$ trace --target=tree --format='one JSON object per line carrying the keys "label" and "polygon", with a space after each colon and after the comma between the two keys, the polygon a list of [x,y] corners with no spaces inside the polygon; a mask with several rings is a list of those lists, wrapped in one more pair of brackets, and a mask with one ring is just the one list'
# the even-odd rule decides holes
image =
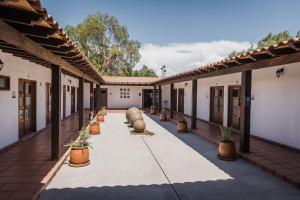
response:
{"label": "tree", "polygon": [[144,64],[142,68],[138,70],[134,70],[132,74],[132,76],[143,77],[157,77],[157,76],[154,70],[149,67],[145,65]]}
{"label": "tree", "polygon": [[140,55],[139,51],[140,45],[138,41],[130,39],[129,34],[126,27],[120,24],[116,18],[107,14],[97,13],[89,16],[81,23],[75,26],[67,25],[65,29],[69,37],[74,41],[100,73],[104,75],[122,75],[130,73],[135,65],[140,60]]}
{"label": "tree", "polygon": [[297,38],[300,38],[300,31],[298,31],[296,35]]}

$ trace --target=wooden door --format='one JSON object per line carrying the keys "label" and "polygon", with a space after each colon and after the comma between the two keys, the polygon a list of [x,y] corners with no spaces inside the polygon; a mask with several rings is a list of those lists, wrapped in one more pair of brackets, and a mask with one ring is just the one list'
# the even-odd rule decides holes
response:
{"label": "wooden door", "polygon": [[107,106],[107,88],[101,88],[100,91],[100,108],[105,106],[106,108]]}
{"label": "wooden door", "polygon": [[149,89],[143,89],[142,93],[143,93],[142,99],[143,103],[142,105],[143,109],[150,108],[152,106],[153,102],[153,97],[154,95],[153,90]]}
{"label": "wooden door", "polygon": [[76,102],[75,98],[76,99],[75,95],[76,97],[75,93],[76,95],[75,91],[75,87],[71,87],[71,112],[72,114],[75,113],[75,107],[76,105],[75,100]]}
{"label": "wooden door", "polygon": [[79,111],[79,104],[80,100],[79,97],[79,89],[77,86],[76,92],[77,90],[76,95],[77,93],[77,99],[76,97],[77,101],[76,106],[76,110]]}
{"label": "wooden door", "polygon": [[34,81],[19,79],[19,98],[18,102],[19,114],[19,137],[22,137],[28,134],[36,131],[36,84]]}
{"label": "wooden door", "polygon": [[51,83],[46,83],[46,125],[50,124],[51,122],[51,107],[52,91],[52,87]]}
{"label": "wooden door", "polygon": [[223,120],[224,104],[224,100],[223,95],[224,97],[224,88],[223,86],[219,86],[217,87],[211,87],[211,92],[210,90],[211,95],[210,106],[210,121],[214,122],[218,124],[223,124]]}
{"label": "wooden door", "polygon": [[241,86],[237,85],[238,86],[229,86],[228,91],[229,91],[228,100],[228,126],[239,130],[240,128],[240,102],[241,90]]}
{"label": "wooden door", "polygon": [[63,85],[63,118],[67,117],[66,116],[66,85]]}
{"label": "wooden door", "polygon": [[173,89],[172,98],[172,105],[173,111],[177,112],[177,89]]}
{"label": "wooden door", "polygon": [[178,112],[183,113],[184,113],[184,89],[182,88],[180,89],[178,89]]}

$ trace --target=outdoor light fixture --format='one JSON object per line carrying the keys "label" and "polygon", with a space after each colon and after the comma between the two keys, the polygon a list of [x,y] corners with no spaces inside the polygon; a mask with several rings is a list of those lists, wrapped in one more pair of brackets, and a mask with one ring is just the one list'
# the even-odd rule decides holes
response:
{"label": "outdoor light fixture", "polygon": [[4,65],[3,61],[0,59],[0,71],[3,69]]}
{"label": "outdoor light fixture", "polygon": [[282,73],[283,75],[284,69],[285,68],[281,68],[277,70],[276,73],[277,78],[279,78],[281,75]]}
{"label": "outdoor light fixture", "polygon": [[69,84],[73,83],[72,82],[72,80],[68,79]]}

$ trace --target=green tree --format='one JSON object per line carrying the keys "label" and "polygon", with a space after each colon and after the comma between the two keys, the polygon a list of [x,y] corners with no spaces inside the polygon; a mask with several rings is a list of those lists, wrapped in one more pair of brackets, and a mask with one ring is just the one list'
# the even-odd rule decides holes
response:
{"label": "green tree", "polygon": [[123,75],[130,74],[133,68],[140,58],[139,47],[140,49],[140,44],[138,41],[130,39],[129,34],[126,27],[120,24],[116,18],[107,14],[97,13],[89,16],[81,23],[75,26],[68,25],[65,29],[68,35],[78,46],[84,53],[90,61],[98,70],[102,75]]}
{"label": "green tree", "polygon": [[258,48],[267,47],[271,45],[273,45],[289,39],[293,37],[289,34],[289,32],[287,31],[283,31],[285,32],[281,32],[277,34],[274,34],[270,33],[265,37],[259,41],[258,40],[257,46]]}
{"label": "green tree", "polygon": [[143,77],[157,77],[157,76],[154,70],[149,67],[145,65],[143,65],[143,67],[141,69],[137,70],[133,70],[132,76]]}
{"label": "green tree", "polygon": [[300,31],[298,31],[296,35],[297,38],[300,38]]}

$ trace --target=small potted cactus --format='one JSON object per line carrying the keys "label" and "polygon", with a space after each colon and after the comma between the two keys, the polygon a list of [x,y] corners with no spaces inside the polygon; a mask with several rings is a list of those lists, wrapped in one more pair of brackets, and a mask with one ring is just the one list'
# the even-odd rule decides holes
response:
{"label": "small potted cactus", "polygon": [[96,119],[92,119],[94,120],[90,121],[89,127],[89,131],[91,135],[99,135],[100,133],[100,127],[99,123]]}
{"label": "small potted cactus", "polygon": [[160,113],[160,121],[167,121],[167,114],[166,109],[162,109],[162,111]]}
{"label": "small potted cactus", "polygon": [[231,136],[232,129],[230,128],[232,127],[226,127],[220,126],[220,141],[218,151],[218,158],[224,160],[235,160],[236,158],[236,151],[235,144]]}
{"label": "small potted cactus", "polygon": [[180,133],[187,133],[187,121],[182,117],[181,117],[178,122],[177,125],[177,132]]}
{"label": "small potted cactus", "polygon": [[104,118],[105,114],[103,110],[100,110],[98,114],[97,115],[97,121],[102,122],[104,122]]}
{"label": "small potted cactus", "polygon": [[157,107],[154,105],[153,104],[150,108],[150,114],[155,115],[157,111]]}

